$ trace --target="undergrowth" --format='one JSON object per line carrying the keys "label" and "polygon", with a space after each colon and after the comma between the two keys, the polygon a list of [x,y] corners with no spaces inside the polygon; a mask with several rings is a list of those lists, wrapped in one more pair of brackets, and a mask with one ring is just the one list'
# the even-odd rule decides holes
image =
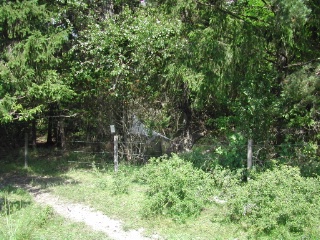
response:
{"label": "undergrowth", "polygon": [[141,179],[148,185],[148,189],[146,193],[146,200],[143,209],[143,215],[147,217],[160,214],[163,215],[168,215],[178,221],[184,221],[189,217],[198,215],[208,202],[213,193],[213,182],[209,174],[201,170],[194,168],[190,162],[186,162],[177,155],[173,155],[170,159],[165,157],[151,159],[148,165],[141,169]]}
{"label": "undergrowth", "polygon": [[320,213],[320,189],[319,178],[308,178],[302,177],[298,168],[283,166],[265,172],[256,176],[256,180],[251,180],[246,184],[242,186],[238,185],[230,189],[229,193],[228,208],[228,215],[231,221],[236,222],[243,225],[246,230],[254,237],[269,236],[281,237],[283,239],[318,239],[320,236],[320,230],[318,226]]}
{"label": "undergrowth", "polygon": [[[273,170],[246,173],[251,178],[244,178],[244,170],[224,167],[218,164],[216,158],[210,159],[199,151],[193,154],[176,155],[151,159],[146,165],[140,167],[121,164],[118,172],[114,173],[113,166],[100,167],[94,163],[84,169],[75,167],[70,171],[57,165],[54,169],[64,169],[61,173],[57,170],[52,173],[61,177],[58,179],[69,179],[69,184],[45,185],[60,196],[90,205],[99,210],[103,211],[106,215],[124,220],[128,228],[138,228],[143,227],[151,232],[155,230],[168,239],[289,239],[320,239],[320,183],[319,178],[309,178],[301,176],[300,169],[284,166],[280,167],[274,166]],[[58,229],[58,237],[52,232],[53,239],[78,239],[76,237],[81,230],[71,230],[62,223],[49,208],[42,208],[34,206],[29,195],[23,190],[11,187],[0,190],[0,239],[48,239],[48,229]],[[102,238],[82,237],[82,239],[104,239]],[[30,170],[39,168],[30,164]],[[66,161],[56,161],[56,163],[66,164]],[[44,173],[38,170],[31,173]],[[34,232],[40,232],[36,237]]]}

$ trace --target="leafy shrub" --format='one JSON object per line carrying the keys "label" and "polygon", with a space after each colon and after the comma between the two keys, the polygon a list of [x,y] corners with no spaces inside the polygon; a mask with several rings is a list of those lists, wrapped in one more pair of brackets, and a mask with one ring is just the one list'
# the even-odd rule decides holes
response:
{"label": "leafy shrub", "polygon": [[229,189],[234,186],[236,186],[242,182],[243,176],[243,169],[233,170],[233,171],[228,168],[223,168],[222,166],[218,165],[211,171],[212,178],[216,187],[225,192]]}
{"label": "leafy shrub", "polygon": [[192,151],[188,152],[181,153],[179,156],[181,158],[192,163],[194,167],[201,169],[205,171],[209,171],[213,169],[217,166],[218,162],[216,158],[214,153],[208,152],[205,151],[205,150],[198,147],[194,147]]}
{"label": "leafy shrub", "polygon": [[320,162],[319,151],[317,142],[308,141],[310,142],[300,141],[302,142],[296,142],[295,144],[285,143],[279,146],[279,156],[280,154],[279,161],[283,162],[292,166],[299,166],[301,170],[301,174],[306,177],[312,177],[310,176],[320,175]]}
{"label": "leafy shrub", "polygon": [[315,231],[319,233],[319,229],[313,229],[313,227],[318,225],[320,213],[320,203],[319,199],[320,189],[319,178],[305,178],[301,176],[298,168],[295,168],[283,166],[272,171],[268,170],[260,175],[254,180],[249,181],[246,185],[242,186],[234,187],[228,202],[229,214],[230,220],[243,222],[254,235],[268,234],[269,235],[277,232],[282,231],[282,236],[305,236],[305,234]]}
{"label": "leafy shrub", "polygon": [[246,140],[243,135],[239,133],[235,133],[230,135],[227,137],[228,144],[222,145],[216,148],[215,153],[216,153],[216,157],[218,160],[219,165],[232,169],[235,169],[240,168],[244,166],[244,161],[246,158]]}
{"label": "leafy shrub", "polygon": [[141,179],[148,184],[147,196],[147,200],[143,209],[145,216],[160,214],[169,215],[175,220],[182,221],[189,217],[198,215],[209,199],[213,184],[209,175],[201,170],[194,168],[191,163],[183,160],[176,155],[172,155],[172,157],[168,159],[163,157],[151,159],[149,164],[142,169]]}

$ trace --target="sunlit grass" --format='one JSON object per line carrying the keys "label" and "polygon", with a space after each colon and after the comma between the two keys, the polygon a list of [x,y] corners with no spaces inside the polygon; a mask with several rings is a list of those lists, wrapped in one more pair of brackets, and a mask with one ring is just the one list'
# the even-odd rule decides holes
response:
{"label": "sunlit grass", "polygon": [[246,239],[247,235],[239,226],[226,220],[225,211],[224,206],[214,203],[204,209],[199,217],[189,219],[184,223],[180,223],[173,221],[169,216],[158,216],[146,219],[142,214],[147,186],[136,182],[135,175],[138,171],[137,167],[124,166],[120,166],[120,170],[126,177],[126,179],[120,178],[120,180],[129,181],[128,193],[124,193],[114,194],[114,187],[115,181],[119,180],[114,173],[112,168],[100,171],[96,169],[74,169],[64,174],[65,177],[72,179],[79,184],[67,184],[51,187],[50,189],[55,194],[72,201],[87,204],[96,209],[115,219],[121,219],[125,229],[135,229],[144,228],[147,235],[151,235],[155,233],[159,234],[167,239],[177,239],[181,240],[196,239]]}
{"label": "sunlit grass", "polygon": [[9,240],[48,239],[68,239],[72,240],[85,239],[110,239],[103,233],[95,232],[83,224],[79,223],[75,223],[63,218],[55,213],[50,207],[42,207],[34,203],[31,196],[24,189],[9,186],[4,188],[0,189],[0,239]]}
{"label": "sunlit grass", "polygon": [[[184,222],[174,220],[167,214],[144,217],[144,206],[146,202],[146,194],[148,187],[142,180],[146,175],[145,167],[120,164],[118,173],[114,173],[113,165],[104,165],[94,161],[94,158],[86,159],[80,159],[81,162],[88,161],[85,165],[76,161],[68,161],[76,156],[64,156],[44,159],[40,156],[31,162],[28,169],[14,172],[32,175],[32,185],[48,190],[63,199],[71,202],[82,203],[102,212],[111,218],[121,220],[125,230],[143,228],[147,237],[156,233],[168,240],[219,239],[255,239],[254,228],[245,221],[232,221],[230,215],[230,198],[227,204],[223,204],[213,201],[204,205],[199,216],[187,218]],[[27,224],[32,229],[37,229],[36,233],[29,236],[26,231],[21,239],[105,239],[105,235],[96,235],[99,237],[92,237],[92,232],[82,225],[75,224],[57,216],[49,208],[41,208],[34,205],[30,196],[22,190],[6,189],[10,194],[11,210],[10,217],[1,214],[0,239],[18,239],[9,236],[19,236],[21,227]],[[301,239],[301,235],[289,232],[284,228],[279,228],[272,232],[259,235],[259,239]],[[222,171],[219,175],[218,172],[211,173],[222,182],[213,187],[212,194],[218,196],[221,190],[217,188],[225,183],[225,179],[233,179],[231,171]],[[305,239],[311,239],[319,233],[319,227],[311,226],[306,230]],[[36,222],[31,224],[30,216],[33,214],[41,217],[31,219]],[[246,184],[238,184],[239,191],[243,191]],[[226,184],[227,188],[236,187]],[[61,225],[62,233],[58,232]],[[0,200],[4,198],[0,194]],[[240,205],[241,210],[243,205]]]}

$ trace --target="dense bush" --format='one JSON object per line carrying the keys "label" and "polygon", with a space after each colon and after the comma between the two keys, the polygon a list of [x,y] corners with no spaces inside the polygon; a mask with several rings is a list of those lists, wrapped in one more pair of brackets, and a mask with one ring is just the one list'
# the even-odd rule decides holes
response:
{"label": "dense bush", "polygon": [[299,166],[301,170],[301,174],[304,176],[311,176],[320,175],[320,159],[318,146],[317,142],[313,142],[311,141],[307,142],[301,141],[303,142],[292,144],[284,144],[279,146],[280,157],[279,158],[280,161],[293,166]]}
{"label": "dense bush", "polygon": [[247,145],[245,137],[240,133],[234,133],[227,135],[225,141],[213,138],[208,138],[204,139],[197,145],[193,146],[192,151],[188,152],[180,153],[179,156],[185,160],[190,162],[195,166],[193,167],[199,168],[205,171],[211,171],[217,167],[221,166],[232,170],[236,170],[245,166],[246,162]]}
{"label": "dense bush", "polygon": [[186,161],[191,162],[195,168],[201,169],[205,171],[209,171],[213,169],[218,165],[218,161],[216,155],[216,153],[211,151],[207,151],[198,147],[193,147],[192,151],[188,152],[184,152],[179,154],[179,157],[185,160]]}
{"label": "dense bush", "polygon": [[232,170],[228,168],[223,168],[222,166],[218,165],[211,171],[211,176],[214,182],[215,186],[216,187],[222,191],[222,193],[226,192],[231,188],[240,184],[245,176],[244,170],[242,169]]}
{"label": "dense bush", "polygon": [[151,159],[149,164],[142,169],[141,177],[148,185],[147,200],[143,209],[145,217],[146,216],[161,214],[166,214],[178,221],[183,221],[188,217],[198,215],[209,200],[212,190],[213,183],[209,175],[201,170],[194,168],[191,163],[183,160],[176,155],[174,155],[169,159],[164,157]]}
{"label": "dense bush", "polygon": [[294,168],[285,166],[267,171],[256,177],[256,180],[250,180],[246,185],[235,187],[230,192],[230,198],[228,202],[229,216],[232,221],[240,222],[247,227],[250,232],[256,236],[266,234],[270,236],[275,234],[279,237],[292,239],[293,236],[306,237],[313,237],[320,236],[320,229],[317,227],[320,219],[320,185],[319,178],[305,178],[301,176],[298,168]]}

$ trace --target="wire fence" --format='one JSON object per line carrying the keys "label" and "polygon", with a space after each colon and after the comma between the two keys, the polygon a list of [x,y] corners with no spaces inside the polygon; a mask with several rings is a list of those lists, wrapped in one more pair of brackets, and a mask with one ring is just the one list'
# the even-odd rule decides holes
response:
{"label": "wire fence", "polygon": [[[315,165],[320,166],[320,145],[314,142],[296,143],[290,143],[274,144],[267,142],[252,143],[252,166],[262,167],[265,166],[269,166],[276,163],[284,163],[292,165],[315,167]],[[200,149],[202,154],[207,155],[213,159],[216,159],[219,163],[223,163],[233,161],[243,165],[247,164],[248,158],[248,145],[243,143],[231,144],[233,143],[219,142],[221,143],[196,145],[193,151],[196,149]]]}
{"label": "wire fence", "polygon": [[[69,156],[69,163],[90,164],[94,163],[98,164],[113,163],[115,154],[114,149],[114,143],[111,141],[98,141],[94,142],[90,141],[67,141],[64,149],[56,147],[40,147],[34,148],[29,145],[29,154],[31,155],[35,153],[39,156],[45,157],[48,156]],[[285,143],[277,145],[264,142],[260,142],[252,145],[252,162],[253,166],[263,166],[275,160],[290,163],[302,163],[313,160],[320,162],[319,155],[319,145],[312,143]],[[133,163],[145,163],[151,158],[174,152],[171,143],[165,143],[158,141],[151,143],[138,139],[136,140],[119,141],[117,153],[120,161],[127,161]],[[248,146],[245,142],[235,144],[226,142],[219,142],[211,144],[199,144],[195,145],[190,153],[197,151],[208,161],[218,161],[223,164],[226,163],[237,163],[246,164],[247,158]],[[24,147],[17,149],[0,149],[0,162],[9,162],[15,159],[18,160],[24,159]]]}

